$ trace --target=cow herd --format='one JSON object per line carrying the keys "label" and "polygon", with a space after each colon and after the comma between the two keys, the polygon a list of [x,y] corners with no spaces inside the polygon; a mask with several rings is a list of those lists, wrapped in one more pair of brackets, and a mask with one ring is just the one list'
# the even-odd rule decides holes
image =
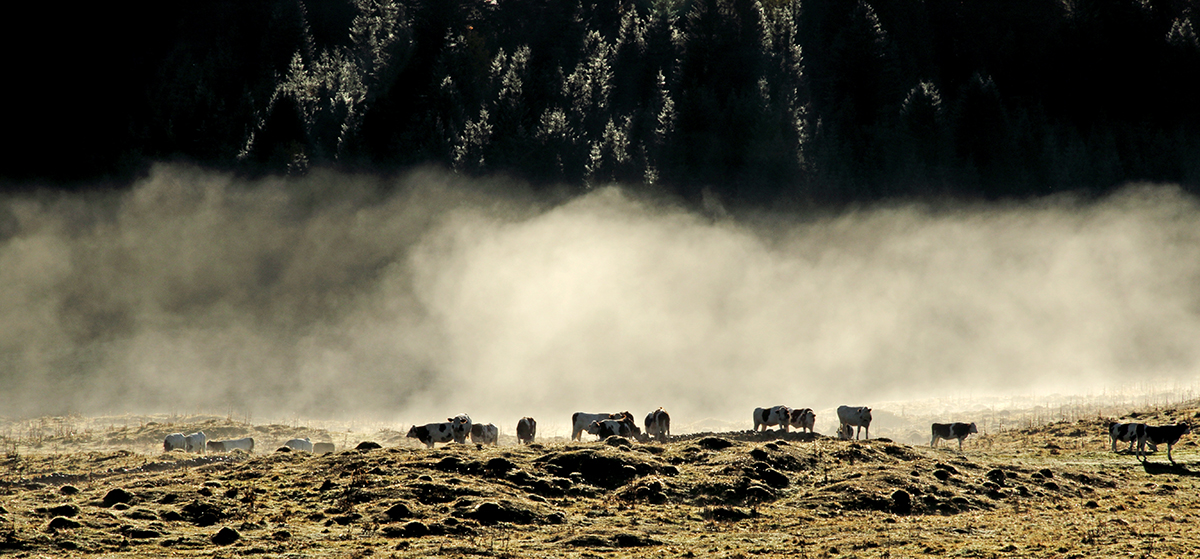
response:
{"label": "cow herd", "polygon": [[[667,441],[670,435],[670,415],[661,407],[647,414],[643,423],[645,431],[638,427],[631,412],[607,413],[592,413],[578,412],[572,415],[572,440],[580,440],[583,432],[598,436],[602,440],[612,435],[647,440]],[[406,436],[415,439],[432,449],[436,443],[465,443],[468,437],[475,444],[498,444],[499,429],[494,425],[475,423],[464,412],[441,422],[411,427]],[[1182,435],[1190,433],[1190,426],[1185,423],[1156,426],[1139,423],[1114,423],[1108,428],[1112,451],[1117,452],[1117,442],[1129,442],[1128,452],[1135,452],[1139,460],[1145,461],[1145,448],[1156,453],[1158,445],[1167,444],[1168,459],[1174,463],[1171,451]],[[174,433],[166,436],[163,444],[164,452],[178,449],[190,453],[245,451],[254,452],[254,439],[249,437],[219,441],[209,441],[203,431],[190,434]],[[767,407],[753,410],[754,431],[766,431],[768,427],[778,426],[785,433],[791,428],[812,433],[816,416],[811,408]],[[869,429],[872,419],[870,407],[842,406],[837,407],[838,423],[838,438],[845,439],[869,438]],[[976,423],[932,423],[930,447],[936,447],[940,440],[956,439],[961,453],[963,440],[978,431]],[[323,453],[334,452],[332,443],[314,443],[307,438],[286,441],[284,446],[297,451]],[[515,426],[519,444],[532,444],[536,435],[537,423],[532,417],[522,417]]]}

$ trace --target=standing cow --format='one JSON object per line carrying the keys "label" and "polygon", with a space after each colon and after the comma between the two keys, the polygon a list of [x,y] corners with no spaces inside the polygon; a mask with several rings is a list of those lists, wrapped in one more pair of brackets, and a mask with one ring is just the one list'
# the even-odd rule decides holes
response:
{"label": "standing cow", "polygon": [[788,432],[789,426],[791,409],[785,406],[775,406],[768,408],[755,408],[753,416],[754,422],[754,430],[758,432],[761,425],[762,431],[766,431],[768,427],[779,425],[784,432]]}
{"label": "standing cow", "polygon": [[805,408],[801,409],[792,409],[789,416],[789,425],[802,431],[806,430],[812,434],[815,423],[815,414],[811,408]]}
{"label": "standing cow", "polygon": [[470,434],[472,430],[472,421],[468,414],[462,413],[446,420],[453,425],[453,438],[456,443],[465,444],[466,439]]}
{"label": "standing cow", "polygon": [[476,424],[472,425],[470,436],[472,443],[479,444],[487,444],[498,445],[498,428],[493,424]]}
{"label": "standing cow", "polygon": [[184,434],[180,433],[174,433],[166,436],[164,440],[164,452],[168,452],[175,449],[186,450],[186,438]]}
{"label": "standing cow", "polygon": [[621,419],[624,414],[594,413],[577,412],[572,415],[572,440],[580,440],[583,432],[588,431],[589,427],[595,422],[611,419]]}
{"label": "standing cow", "polygon": [[434,443],[449,443],[455,439],[454,427],[454,423],[450,422],[445,422],[441,423],[431,423],[421,426],[412,425],[406,436],[408,438],[414,438],[426,445],[427,448],[434,448]]}
{"label": "standing cow", "polygon": [[646,417],[644,422],[647,436],[652,438],[656,438],[662,442],[666,442],[670,433],[670,415],[660,407],[656,410],[651,412]]}
{"label": "standing cow", "polygon": [[1190,426],[1186,423],[1157,426],[1146,425],[1141,436],[1138,437],[1137,454],[1139,460],[1146,462],[1144,451],[1147,444],[1153,446],[1166,444],[1168,448],[1168,459],[1173,465],[1175,462],[1171,454],[1172,448],[1184,434],[1190,433]]}
{"label": "standing cow", "polygon": [[953,438],[958,440],[959,450],[961,453],[963,440],[970,434],[974,433],[978,433],[977,428],[975,423],[968,424],[959,422],[949,424],[933,423],[932,430],[931,447],[935,447],[937,442],[943,439],[949,440]]}
{"label": "standing cow", "polygon": [[518,422],[516,429],[518,442],[522,444],[528,444],[533,442],[536,434],[536,421],[531,417],[523,417]]}
{"label": "standing cow", "polygon": [[206,453],[206,435],[201,431],[185,436],[185,449],[187,452],[204,454]]}
{"label": "standing cow", "polygon": [[839,433],[847,427],[855,427],[854,438],[857,440],[865,428],[865,438],[869,440],[869,426],[872,420],[871,411],[870,407],[854,407],[842,405],[837,408],[837,412],[840,424]]}
{"label": "standing cow", "polygon": [[[1134,452],[1134,446],[1140,437],[1144,435],[1146,424],[1142,423],[1111,423],[1109,426],[1109,433],[1111,441],[1111,448],[1113,452],[1117,452],[1117,441],[1129,442],[1129,452]],[[1148,442],[1152,451],[1157,451],[1157,447],[1152,442]]]}

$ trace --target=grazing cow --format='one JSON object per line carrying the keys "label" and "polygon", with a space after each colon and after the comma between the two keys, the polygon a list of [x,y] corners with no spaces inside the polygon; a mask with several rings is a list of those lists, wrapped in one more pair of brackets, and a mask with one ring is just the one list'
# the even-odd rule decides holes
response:
{"label": "grazing cow", "polygon": [[572,415],[572,440],[580,440],[582,434],[594,422],[606,420],[611,418],[613,414],[601,413],[593,413],[577,412]]}
{"label": "grazing cow", "polygon": [[601,440],[605,439],[611,436],[616,436],[629,437],[634,436],[635,432],[636,426],[624,420],[604,419],[605,420],[595,421],[586,429],[589,433],[598,435]]}
{"label": "grazing cow", "polygon": [[[1134,445],[1142,435],[1146,426],[1144,423],[1114,423],[1109,424],[1109,433],[1111,441],[1111,448],[1113,452],[1117,452],[1117,441],[1129,442],[1129,452],[1134,452]],[[1152,451],[1156,452],[1157,448],[1154,443],[1148,441]]]}
{"label": "grazing cow", "polygon": [[670,434],[670,415],[660,407],[656,410],[651,412],[646,417],[644,422],[647,436],[658,439],[662,442],[666,442]]}
{"label": "grazing cow", "polygon": [[516,429],[517,436],[519,443],[524,444],[532,443],[536,434],[536,421],[530,417],[523,417],[518,422]]}
{"label": "grazing cow", "polygon": [[1164,444],[1168,445],[1168,459],[1173,464],[1175,463],[1171,454],[1172,446],[1178,442],[1182,435],[1190,433],[1190,426],[1186,423],[1158,426],[1145,425],[1143,435],[1138,437],[1137,453],[1140,460],[1145,461],[1144,456],[1144,449],[1147,444],[1153,446]]}
{"label": "grazing cow", "polygon": [[937,442],[943,439],[948,440],[953,438],[958,440],[960,453],[962,449],[962,442],[969,434],[978,433],[977,427],[975,423],[968,424],[959,422],[949,424],[935,423],[932,424],[932,432],[931,447],[935,447]]}
{"label": "grazing cow", "polygon": [[759,431],[760,425],[765,432],[769,426],[780,425],[782,430],[788,432],[791,409],[785,406],[775,406],[768,408],[756,408],[754,411],[754,430]]}
{"label": "grazing cow", "polygon": [[181,449],[186,450],[186,437],[181,433],[172,433],[174,434],[167,435],[164,440],[164,452],[168,452],[175,449]]}
{"label": "grazing cow", "polygon": [[869,426],[872,420],[871,409],[867,407],[853,407],[844,405],[837,408],[837,412],[841,427],[851,426],[856,427],[854,438],[858,439],[863,430],[866,430],[865,438],[869,440]]}
{"label": "grazing cow", "polygon": [[289,440],[285,443],[286,447],[296,451],[301,451],[311,453],[313,452],[313,444],[309,438],[306,437],[302,439],[297,438]]}
{"label": "grazing cow", "polygon": [[428,448],[433,448],[435,443],[448,443],[454,441],[455,437],[454,432],[454,425],[451,421],[442,423],[431,423],[421,426],[412,426],[406,436],[409,438],[416,438]]}
{"label": "grazing cow", "polygon": [[204,454],[206,449],[206,436],[202,431],[190,434],[185,437],[185,451]]}
{"label": "grazing cow", "polygon": [[320,442],[313,444],[313,453],[318,455],[323,454],[332,454],[335,450],[334,444],[331,442]]}
{"label": "grazing cow", "polygon": [[456,443],[464,444],[472,429],[472,421],[468,414],[462,413],[446,420],[452,423],[453,427],[453,438]]}
{"label": "grazing cow", "polygon": [[802,431],[805,430],[812,434],[815,423],[815,413],[809,408],[793,409],[789,415],[789,422],[790,426]]}
{"label": "grazing cow", "polygon": [[210,452],[230,452],[239,449],[248,452],[253,452],[254,444],[253,438],[247,437],[241,439],[218,441],[207,441],[207,450]]}
{"label": "grazing cow", "polygon": [[472,425],[470,436],[472,443],[481,444],[487,444],[498,445],[498,428],[493,424],[476,424]]}

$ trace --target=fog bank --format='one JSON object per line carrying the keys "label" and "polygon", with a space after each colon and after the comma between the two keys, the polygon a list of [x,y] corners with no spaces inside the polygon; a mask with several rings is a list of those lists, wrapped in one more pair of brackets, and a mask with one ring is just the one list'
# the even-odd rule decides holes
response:
{"label": "fog bank", "polygon": [[817,408],[954,394],[1079,393],[1139,376],[1193,381],[1200,351],[1196,288],[1200,270],[1200,214],[1195,200],[1168,186],[1132,186],[1104,200],[938,207],[897,204],[829,215],[724,215],[641,198],[613,186],[567,200],[540,199],[517,184],[477,181],[431,171],[391,179],[317,172],[303,178],[253,181],[187,167],[161,166],[130,189],[116,193],[10,195],[0,198],[0,407],[10,417],[69,412],[232,412],[259,417],[358,417],[403,423],[435,421],[462,410],[507,429],[523,414],[562,424],[572,411],[632,411],[640,416],[661,405],[681,422],[707,417],[747,419],[755,406],[782,404]]}

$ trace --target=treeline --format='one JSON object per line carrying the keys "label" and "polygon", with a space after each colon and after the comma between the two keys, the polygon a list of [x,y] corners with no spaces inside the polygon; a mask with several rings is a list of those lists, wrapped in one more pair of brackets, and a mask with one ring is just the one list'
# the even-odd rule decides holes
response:
{"label": "treeline", "polygon": [[38,74],[13,126],[22,146],[9,151],[4,173],[11,179],[47,178],[67,181],[133,173],[148,160],[181,159],[250,172],[301,172],[315,165],[387,171],[431,163],[471,174],[507,173],[540,184],[583,188],[614,181],[662,189],[696,201],[706,191],[738,204],[832,204],[903,196],[1020,197],[1072,190],[1099,194],[1131,180],[1152,180],[1200,188],[1200,55],[1195,0],[1006,0],[998,3],[943,0],[244,0],[92,9],[60,36],[75,53],[63,58],[28,53],[23,70]]}

